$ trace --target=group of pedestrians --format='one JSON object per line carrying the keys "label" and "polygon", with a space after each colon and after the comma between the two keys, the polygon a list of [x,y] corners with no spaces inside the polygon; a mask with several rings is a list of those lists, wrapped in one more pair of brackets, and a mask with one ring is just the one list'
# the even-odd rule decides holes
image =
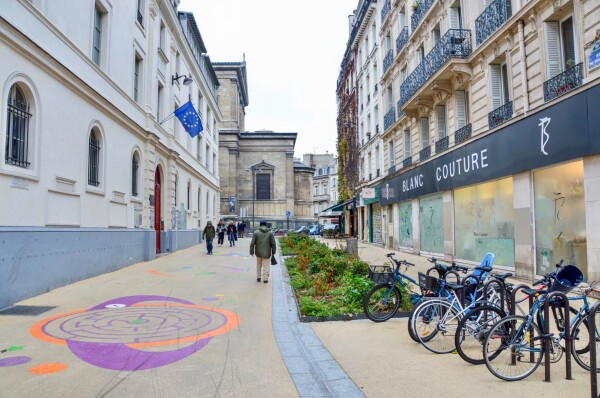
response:
{"label": "group of pedestrians", "polygon": [[[266,221],[261,221],[259,229],[254,232],[250,246],[250,256],[256,255],[257,261],[257,282],[261,282],[268,283],[271,263],[276,264],[273,257],[276,252],[276,244],[274,236],[268,227]],[[218,235],[218,245],[222,247],[225,235],[226,233],[231,247],[235,246],[235,242],[238,238],[244,238],[245,224],[243,220],[236,225],[231,220],[227,226],[221,219],[215,228],[209,220],[203,231],[202,237],[206,240],[207,250],[207,254],[213,255],[213,239]]]}

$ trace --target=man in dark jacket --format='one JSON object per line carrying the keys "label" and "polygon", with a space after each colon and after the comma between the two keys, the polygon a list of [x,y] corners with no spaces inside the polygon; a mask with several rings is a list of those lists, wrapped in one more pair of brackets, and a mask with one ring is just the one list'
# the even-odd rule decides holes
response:
{"label": "man in dark jacket", "polygon": [[203,231],[202,237],[206,239],[207,250],[207,254],[212,255],[213,248],[213,244],[212,243],[215,236],[215,229],[211,221],[208,221],[206,226]]}
{"label": "man in dark jacket", "polygon": [[266,224],[266,221],[261,221],[259,229],[253,234],[250,246],[250,255],[256,255],[257,261],[257,282],[261,282],[261,273],[262,275],[262,279],[264,283],[268,283],[269,274],[271,262],[270,261],[271,256],[276,253],[276,244],[275,239]]}

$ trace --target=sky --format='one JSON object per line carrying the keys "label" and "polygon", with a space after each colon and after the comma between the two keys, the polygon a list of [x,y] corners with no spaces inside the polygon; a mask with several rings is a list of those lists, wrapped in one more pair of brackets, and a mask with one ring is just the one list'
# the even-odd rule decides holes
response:
{"label": "sky", "polygon": [[349,34],[348,17],[357,6],[357,0],[181,0],[179,11],[192,11],[212,62],[240,62],[245,55],[247,69],[249,105],[246,109],[246,131],[269,130],[277,132],[298,132],[294,156],[301,158],[304,153],[336,153],[336,113],[336,85]]}

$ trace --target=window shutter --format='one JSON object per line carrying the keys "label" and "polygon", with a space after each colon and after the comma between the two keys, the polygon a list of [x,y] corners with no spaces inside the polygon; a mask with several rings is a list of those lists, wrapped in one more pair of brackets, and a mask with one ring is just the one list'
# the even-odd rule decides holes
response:
{"label": "window shutter", "polygon": [[446,109],[444,105],[440,105],[436,107],[437,117],[437,122],[438,134],[437,138],[438,140],[442,138],[446,137],[447,133],[446,132]]}
{"label": "window shutter", "polygon": [[463,127],[467,124],[466,105],[466,96],[464,91],[455,91],[456,109],[456,130],[457,130]]}
{"label": "window shutter", "polygon": [[460,17],[459,13],[460,9],[458,8],[449,8],[449,28],[452,29],[460,29]]}
{"label": "window shutter", "polygon": [[411,156],[411,147],[410,136],[410,132],[409,130],[405,130],[404,133],[404,157],[405,159]]}
{"label": "window shutter", "polygon": [[546,59],[547,79],[550,79],[560,73],[562,69],[561,66],[560,45],[559,36],[559,26],[558,22],[545,22],[544,27],[546,51]]}
{"label": "window shutter", "polygon": [[561,30],[564,54],[564,63],[565,69],[569,68],[567,61],[571,59],[573,63],[572,67],[576,61],[575,46],[574,40],[573,21],[574,19],[570,18],[561,24]]}
{"label": "window shutter", "polygon": [[429,119],[427,118],[421,118],[421,123],[422,143],[422,147],[425,148],[429,146]]}
{"label": "window shutter", "polygon": [[490,83],[491,107],[490,111],[494,110],[498,108],[502,105],[501,90],[500,65],[494,64],[490,64]]}

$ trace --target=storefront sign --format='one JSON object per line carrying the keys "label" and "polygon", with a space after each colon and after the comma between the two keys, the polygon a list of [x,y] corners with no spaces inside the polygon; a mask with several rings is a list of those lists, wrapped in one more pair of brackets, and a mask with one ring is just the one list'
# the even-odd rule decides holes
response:
{"label": "storefront sign", "polygon": [[378,185],[381,194],[379,200],[382,205],[399,202],[429,194],[487,181],[555,164],[600,152],[600,113],[597,108],[600,103],[600,86],[596,86],[577,95],[538,112],[495,133],[474,141],[453,151],[425,163]]}
{"label": "storefront sign", "polygon": [[600,66],[600,40],[598,40],[595,44],[592,50],[588,59],[588,69],[591,70],[599,66]]}
{"label": "storefront sign", "polygon": [[361,195],[363,199],[373,199],[376,197],[375,192],[375,188],[363,188],[362,191]]}

